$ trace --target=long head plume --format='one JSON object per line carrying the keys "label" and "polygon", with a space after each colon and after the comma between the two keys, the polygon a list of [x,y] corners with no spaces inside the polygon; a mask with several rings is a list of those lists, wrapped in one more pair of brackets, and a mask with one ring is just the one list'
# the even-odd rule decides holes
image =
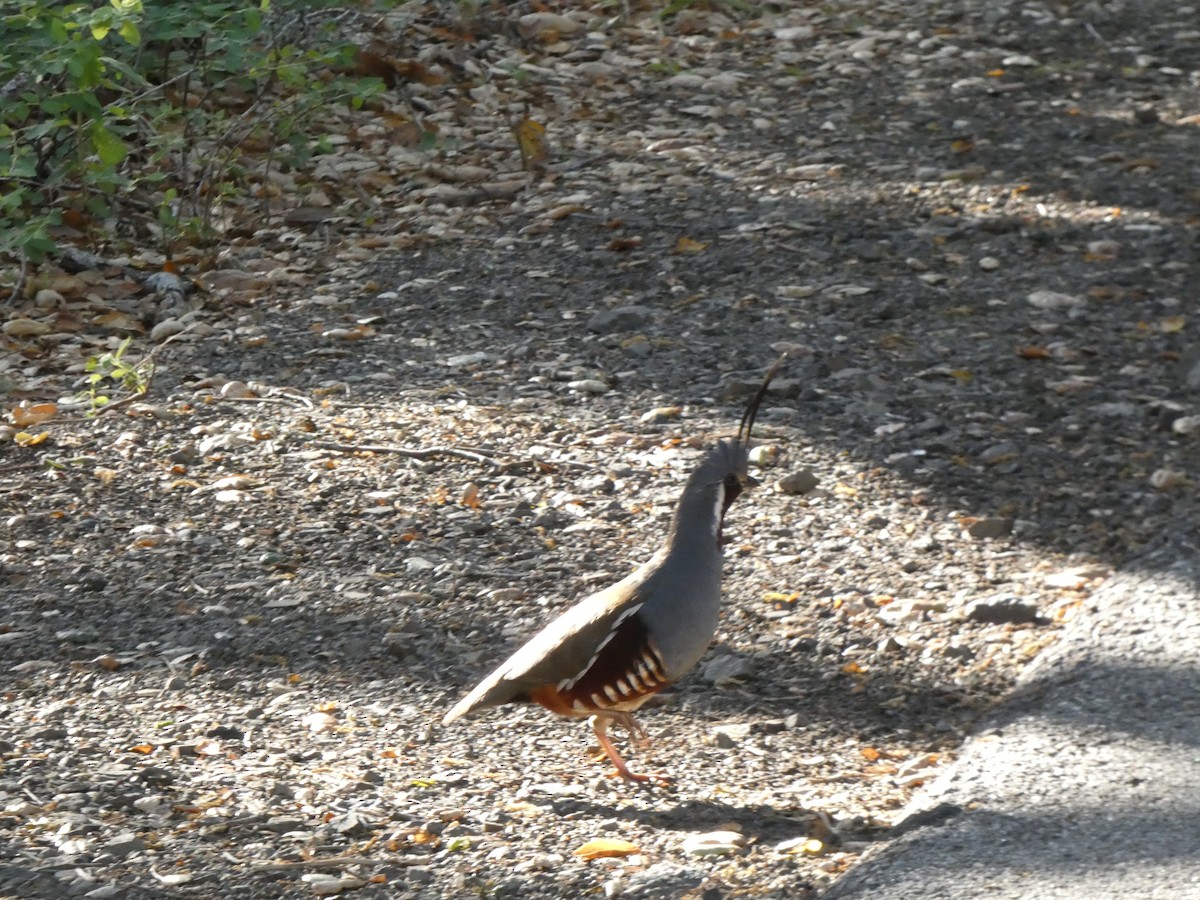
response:
{"label": "long head plume", "polygon": [[689,479],[689,484],[695,487],[721,485],[719,516],[722,520],[729,507],[745,489],[755,486],[758,482],[748,474],[749,462],[748,453],[751,436],[757,413],[771,382],[786,360],[786,355],[780,357],[771,368],[747,406],[735,436],[720,440],[701,460]]}
{"label": "long head plume", "polygon": [[750,438],[759,407],[766,394],[769,386],[787,358],[786,353],[778,358],[766,375],[762,383],[747,406],[740,423],[735,439],[735,445],[743,455],[748,451]]}

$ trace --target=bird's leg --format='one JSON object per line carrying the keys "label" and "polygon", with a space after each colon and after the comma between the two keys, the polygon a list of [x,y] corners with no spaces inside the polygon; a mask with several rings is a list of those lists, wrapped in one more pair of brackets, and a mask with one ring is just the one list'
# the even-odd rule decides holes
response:
{"label": "bird's leg", "polygon": [[633,734],[634,729],[644,737],[645,733],[628,713],[613,712],[602,715],[593,715],[590,720],[596,737],[602,748],[616,770],[611,777],[621,777],[631,781],[644,782],[654,780],[666,782],[670,780],[670,776],[657,773],[648,775],[631,772],[606,733],[610,720],[615,719]]}
{"label": "bird's leg", "polygon": [[652,742],[646,731],[634,718],[631,713],[618,711],[610,712],[610,718],[622,727],[639,747],[646,749],[652,747]]}

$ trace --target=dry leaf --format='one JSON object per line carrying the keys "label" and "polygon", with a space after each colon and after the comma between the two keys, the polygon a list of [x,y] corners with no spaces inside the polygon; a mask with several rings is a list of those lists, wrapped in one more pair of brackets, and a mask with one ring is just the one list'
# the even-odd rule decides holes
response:
{"label": "dry leaf", "polygon": [[473,509],[479,509],[481,505],[480,498],[480,492],[478,486],[473,483],[468,483],[464,488],[460,500],[460,505]]}
{"label": "dry leaf", "polygon": [[1031,360],[1040,359],[1048,359],[1051,355],[1049,350],[1041,346],[1031,345],[1019,348],[1017,352],[1022,358]]}
{"label": "dry leaf", "polygon": [[2,330],[5,335],[13,338],[34,337],[47,334],[51,329],[50,325],[27,318],[17,318],[4,323]]}
{"label": "dry leaf", "polygon": [[641,852],[640,848],[636,845],[623,840],[602,838],[590,840],[572,852],[577,856],[588,861],[601,858],[630,856]]}
{"label": "dry leaf", "polygon": [[673,252],[677,254],[698,253],[708,248],[708,243],[694,240],[685,236],[681,236],[677,241]]}
{"label": "dry leaf", "polygon": [[57,415],[58,409],[57,405],[53,403],[27,404],[23,403],[11,410],[10,414],[14,424],[20,427],[25,427],[40,424],[52,419]]}
{"label": "dry leaf", "polygon": [[520,150],[525,168],[529,170],[542,167],[545,163],[548,155],[544,137],[546,127],[525,115],[512,129]]}

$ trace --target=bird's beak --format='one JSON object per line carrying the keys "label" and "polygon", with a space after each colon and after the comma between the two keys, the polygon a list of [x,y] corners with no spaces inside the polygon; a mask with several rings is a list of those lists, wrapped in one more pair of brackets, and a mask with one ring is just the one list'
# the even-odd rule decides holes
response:
{"label": "bird's beak", "polygon": [[739,480],[743,488],[750,489],[758,486],[762,483],[755,478],[747,474],[743,475],[739,475]]}

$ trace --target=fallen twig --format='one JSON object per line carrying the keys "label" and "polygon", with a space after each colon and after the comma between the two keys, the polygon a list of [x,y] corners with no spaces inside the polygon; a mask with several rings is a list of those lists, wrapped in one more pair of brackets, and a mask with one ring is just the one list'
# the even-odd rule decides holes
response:
{"label": "fallen twig", "polygon": [[490,457],[492,451],[480,450],[471,450],[449,447],[437,447],[417,449],[405,448],[386,445],[355,445],[324,441],[314,441],[311,445],[317,448],[349,453],[360,452],[369,452],[393,454],[416,459],[426,459],[438,456],[456,457],[490,465],[498,468],[502,466]]}

